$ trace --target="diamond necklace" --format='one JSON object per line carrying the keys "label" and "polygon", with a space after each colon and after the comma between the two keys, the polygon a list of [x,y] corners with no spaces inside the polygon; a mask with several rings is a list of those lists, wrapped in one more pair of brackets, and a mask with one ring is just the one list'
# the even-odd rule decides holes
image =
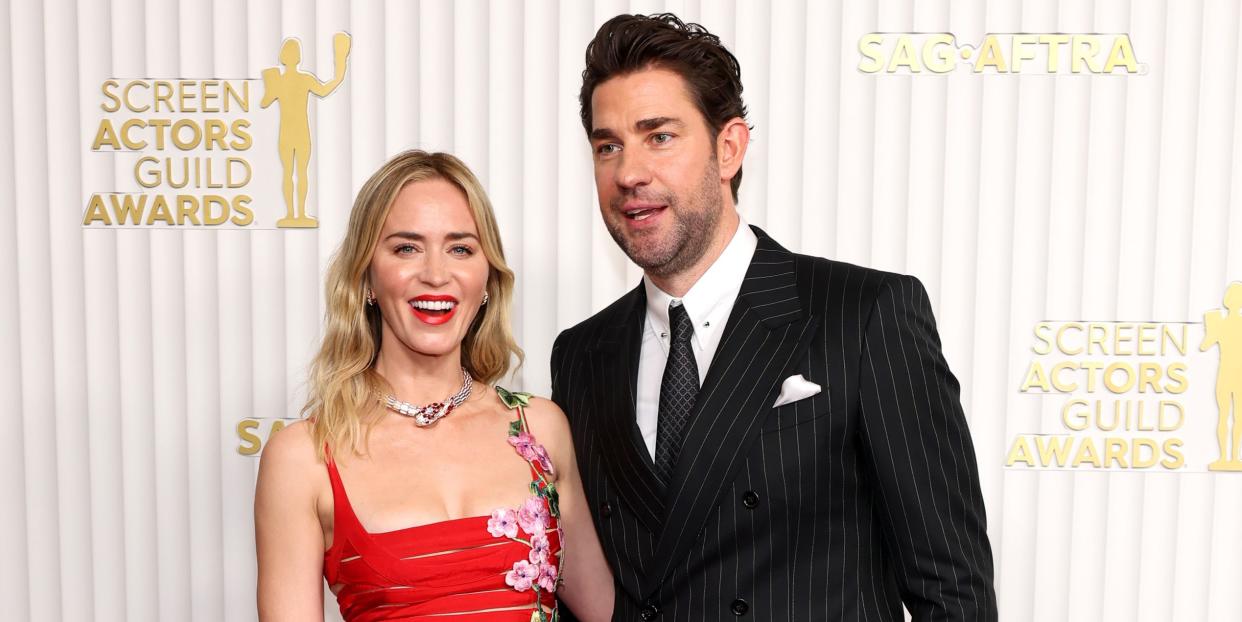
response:
{"label": "diamond necklace", "polygon": [[442,401],[420,406],[403,401],[390,394],[382,396],[384,405],[389,409],[401,415],[413,418],[416,425],[420,427],[429,426],[450,413],[470,396],[472,388],[473,380],[467,370],[462,367],[463,382],[462,387],[454,394]]}

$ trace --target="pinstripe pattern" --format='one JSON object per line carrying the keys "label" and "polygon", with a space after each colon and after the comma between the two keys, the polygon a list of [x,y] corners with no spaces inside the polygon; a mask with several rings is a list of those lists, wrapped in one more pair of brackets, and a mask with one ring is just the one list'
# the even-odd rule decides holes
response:
{"label": "pinstripe pattern", "polygon": [[[759,244],[696,405],[682,452],[666,493],[662,493],[634,419],[637,362],[645,300],[641,285],[587,321],[560,333],[552,353],[553,398],[570,416],[584,484],[599,534],[617,579],[616,619],[635,621],[648,603],[658,608],[660,620],[731,619],[734,600],[745,600],[749,616],[762,620],[902,620],[902,602],[917,619],[990,620],[997,616],[989,545],[974,453],[958,397],[959,387],[942,356],[929,300],[917,279],[788,252],[757,228]],[[782,379],[800,373],[823,388],[820,394],[773,409]]]}

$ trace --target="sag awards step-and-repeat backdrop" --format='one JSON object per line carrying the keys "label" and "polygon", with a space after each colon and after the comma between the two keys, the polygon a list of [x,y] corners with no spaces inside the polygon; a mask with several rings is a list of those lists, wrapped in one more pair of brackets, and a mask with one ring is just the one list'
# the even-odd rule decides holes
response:
{"label": "sag awards step-and-repeat backdrop", "polygon": [[10,620],[254,620],[252,496],[258,456],[270,435],[297,417],[323,310],[322,271],[342,235],[354,191],[385,158],[410,146],[455,152],[474,168],[492,195],[518,282],[515,330],[529,357],[512,384],[546,395],[548,353],[557,331],[590,315],[637,282],[639,273],[612,244],[597,215],[590,159],[576,104],[584,47],[599,24],[616,13],[674,11],[715,31],[740,58],[754,133],[739,205],[746,218],[795,250],[917,275],[929,289],[977,448],[1004,620],[1237,620],[1242,570],[1242,126],[1239,122],[1239,5],[1231,0],[1152,1],[794,0],[354,2],[4,0],[0,16],[5,58],[0,70],[0,379],[5,432],[0,438],[1,531],[9,540],[0,570],[0,607]]}

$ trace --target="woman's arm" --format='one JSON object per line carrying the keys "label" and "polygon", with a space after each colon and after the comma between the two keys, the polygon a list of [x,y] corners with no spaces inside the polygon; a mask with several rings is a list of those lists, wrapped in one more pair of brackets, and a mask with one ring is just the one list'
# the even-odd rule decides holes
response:
{"label": "woman's arm", "polygon": [[255,526],[258,561],[258,617],[264,622],[323,620],[323,579],[324,532],[317,511],[316,470],[323,471],[312,442],[308,424],[299,422],[271,436],[263,451],[255,494]]}
{"label": "woman's arm", "polygon": [[557,597],[570,608],[575,616],[583,622],[606,621],[612,618],[614,599],[614,583],[595,530],[582,487],[567,419],[558,406],[549,400],[539,399],[531,402],[528,412],[533,434],[541,441],[549,453],[557,473],[556,487],[559,494],[560,524],[564,535],[562,545],[565,551],[563,583],[557,592]]}

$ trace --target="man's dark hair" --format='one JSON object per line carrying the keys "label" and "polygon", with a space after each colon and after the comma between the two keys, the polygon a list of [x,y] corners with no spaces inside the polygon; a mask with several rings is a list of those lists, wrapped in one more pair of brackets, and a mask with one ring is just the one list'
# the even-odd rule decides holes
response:
{"label": "man's dark hair", "polygon": [[[611,78],[654,67],[664,68],[675,72],[683,78],[692,99],[703,116],[711,133],[713,154],[715,150],[715,139],[726,122],[736,117],[745,120],[747,112],[741,96],[743,90],[738,60],[721,43],[720,39],[696,23],[686,23],[671,13],[653,15],[620,15],[604,23],[586,49],[586,63],[580,95],[580,114],[588,137],[593,129],[591,102],[595,87]],[[742,177],[741,166],[730,182],[735,204]]]}

